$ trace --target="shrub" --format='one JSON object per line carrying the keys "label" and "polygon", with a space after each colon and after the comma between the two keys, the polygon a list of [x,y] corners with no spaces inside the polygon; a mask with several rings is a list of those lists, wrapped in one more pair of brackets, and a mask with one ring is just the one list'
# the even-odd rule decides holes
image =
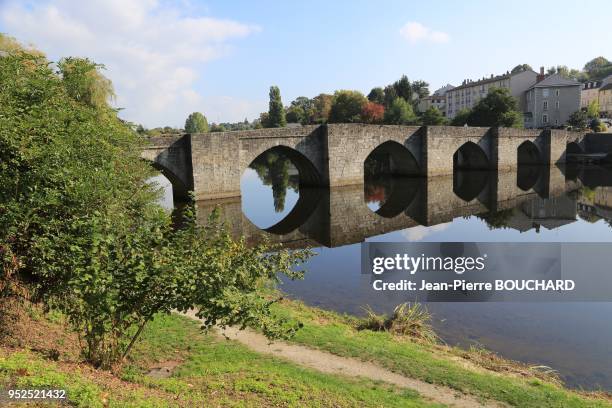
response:
{"label": "shrub", "polygon": [[[20,53],[0,58],[0,217],[0,289],[5,296],[24,296],[64,313],[83,341],[85,357],[96,366],[108,367],[127,354],[148,321],[157,313],[195,308],[207,327],[214,324],[251,325],[262,327],[266,336],[279,337],[291,334],[296,326],[271,314],[269,302],[256,292],[264,283],[276,280],[277,273],[284,273],[293,278],[301,276],[292,268],[308,255],[302,251],[290,252],[263,244],[249,249],[243,241],[233,241],[213,217],[206,226],[197,226],[189,210],[184,228],[175,231],[170,218],[156,203],[159,192],[146,181],[152,174],[150,167],[140,159],[143,139],[106,104],[79,96],[93,93],[74,92],[87,84],[99,66],[87,60],[71,59],[69,83],[65,82],[61,63],[57,73],[42,58]],[[18,292],[16,286],[27,289]]]}

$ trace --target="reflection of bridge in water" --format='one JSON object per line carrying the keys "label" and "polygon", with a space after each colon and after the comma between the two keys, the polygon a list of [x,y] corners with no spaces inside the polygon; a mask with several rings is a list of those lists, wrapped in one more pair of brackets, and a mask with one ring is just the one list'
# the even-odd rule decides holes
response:
{"label": "reflection of bridge in water", "polygon": [[[565,193],[594,182],[598,185],[610,185],[610,171],[567,169],[575,180],[567,179],[562,168],[555,166],[535,166],[526,170],[501,172],[479,171],[459,171],[453,176],[443,176],[427,178],[393,178],[388,189],[385,201],[376,212],[371,210],[364,199],[364,185],[338,187],[326,189],[316,188],[301,188],[298,201],[292,210],[283,220],[264,230],[257,227],[243,214],[240,197],[215,201],[210,200],[197,202],[198,220],[204,223],[213,207],[220,207],[222,220],[226,222],[235,238],[244,236],[247,241],[254,244],[266,237],[272,242],[282,243],[289,247],[323,246],[332,247],[361,242],[370,237],[420,225],[431,226],[448,222],[457,217],[481,214],[492,214],[519,207],[520,211],[508,217],[506,226],[523,231],[542,226],[551,229],[576,220],[576,200],[565,196]],[[547,217],[554,212],[555,217]]]}

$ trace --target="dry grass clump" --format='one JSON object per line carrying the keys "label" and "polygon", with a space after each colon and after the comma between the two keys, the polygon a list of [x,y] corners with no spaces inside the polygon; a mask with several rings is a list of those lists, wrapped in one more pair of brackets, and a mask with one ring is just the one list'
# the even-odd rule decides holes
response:
{"label": "dry grass clump", "polygon": [[358,323],[357,328],[359,330],[386,331],[392,334],[400,336],[405,336],[431,343],[437,342],[438,338],[431,324],[431,315],[424,306],[418,303],[402,303],[396,307],[390,316],[377,314],[368,306],[364,308],[367,316]]}

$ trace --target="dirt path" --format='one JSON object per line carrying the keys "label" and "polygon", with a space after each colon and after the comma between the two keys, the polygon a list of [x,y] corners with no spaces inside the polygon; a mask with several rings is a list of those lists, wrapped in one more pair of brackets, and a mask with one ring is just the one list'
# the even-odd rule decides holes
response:
{"label": "dirt path", "polygon": [[[495,402],[483,403],[471,396],[460,393],[450,388],[431,384],[418,380],[406,377],[381,367],[375,364],[361,361],[356,359],[343,357],[326,352],[298,345],[277,341],[270,343],[265,336],[250,330],[239,330],[235,328],[228,328],[224,330],[219,330],[219,334],[238,342],[257,352],[283,358],[299,365],[330,374],[367,378],[376,381],[382,381],[403,388],[408,388],[416,391],[423,397],[432,401],[454,407],[502,407],[506,405]],[[192,312],[186,315],[197,320]]]}

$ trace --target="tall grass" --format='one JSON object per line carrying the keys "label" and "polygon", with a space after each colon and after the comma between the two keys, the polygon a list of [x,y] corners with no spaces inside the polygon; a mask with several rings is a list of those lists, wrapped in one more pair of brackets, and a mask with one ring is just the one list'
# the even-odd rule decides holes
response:
{"label": "tall grass", "polygon": [[402,303],[395,307],[393,313],[389,316],[383,314],[379,315],[372,310],[370,306],[365,307],[366,316],[357,324],[357,330],[386,331],[395,335],[405,336],[421,340],[427,342],[433,343],[438,341],[438,337],[434,331],[431,322],[431,315],[425,307],[418,303]]}

